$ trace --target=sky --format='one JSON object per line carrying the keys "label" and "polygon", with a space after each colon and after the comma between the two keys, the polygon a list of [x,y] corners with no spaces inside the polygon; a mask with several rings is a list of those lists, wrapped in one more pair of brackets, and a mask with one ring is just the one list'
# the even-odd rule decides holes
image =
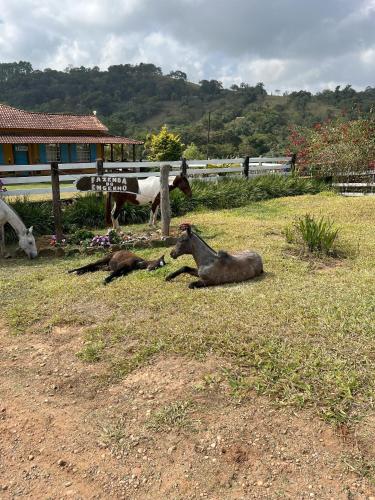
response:
{"label": "sky", "polygon": [[64,69],[69,66],[99,66],[102,70],[113,64],[152,63],[161,67],[164,73],[177,69],[186,72],[189,80],[197,82],[203,79],[217,79],[226,87],[243,82],[251,84],[263,82],[269,92],[303,89],[314,91],[349,84],[358,90],[375,85],[375,0],[108,0],[0,0],[0,63],[22,60],[31,62],[34,68]]}

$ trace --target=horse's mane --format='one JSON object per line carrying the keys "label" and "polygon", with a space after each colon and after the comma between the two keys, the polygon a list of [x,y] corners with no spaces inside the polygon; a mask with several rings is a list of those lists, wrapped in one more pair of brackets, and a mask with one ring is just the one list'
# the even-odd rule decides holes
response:
{"label": "horse's mane", "polygon": [[197,233],[193,232],[191,233],[194,234],[203,244],[215,254],[217,255],[217,252],[204,241]]}

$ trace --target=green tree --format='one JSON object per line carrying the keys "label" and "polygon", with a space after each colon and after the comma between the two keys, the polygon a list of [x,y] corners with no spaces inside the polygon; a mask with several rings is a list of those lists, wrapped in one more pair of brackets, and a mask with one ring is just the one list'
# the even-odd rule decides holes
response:
{"label": "green tree", "polygon": [[167,125],[164,125],[159,133],[160,134],[152,134],[147,138],[146,147],[148,151],[148,159],[152,161],[169,161],[180,160],[184,146],[179,135],[168,131]]}
{"label": "green tree", "polygon": [[191,142],[184,151],[182,156],[188,160],[197,160],[203,158],[204,156],[195,143]]}

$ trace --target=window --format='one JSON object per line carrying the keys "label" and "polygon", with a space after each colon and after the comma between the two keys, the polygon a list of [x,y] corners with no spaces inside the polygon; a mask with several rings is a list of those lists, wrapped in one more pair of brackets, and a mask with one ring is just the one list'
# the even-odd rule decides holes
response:
{"label": "window", "polygon": [[60,161],[60,146],[57,144],[47,144],[46,147],[46,155],[47,161],[48,163],[53,162]]}
{"label": "window", "polygon": [[90,149],[89,144],[77,144],[76,150],[77,152],[77,161],[80,162],[90,162]]}

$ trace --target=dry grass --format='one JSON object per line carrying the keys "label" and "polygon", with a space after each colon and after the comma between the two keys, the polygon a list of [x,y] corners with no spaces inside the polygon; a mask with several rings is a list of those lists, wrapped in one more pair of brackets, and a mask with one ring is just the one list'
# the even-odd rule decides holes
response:
{"label": "dry grass", "polygon": [[[245,283],[191,291],[186,287],[192,277],[182,277],[171,283],[164,283],[165,275],[184,264],[191,264],[191,258],[182,258],[153,273],[142,271],[118,280],[106,288],[102,286],[103,273],[98,273],[77,277],[66,274],[67,269],[89,262],[91,258],[76,257],[58,261],[38,260],[34,262],[19,261],[3,262],[0,270],[1,314],[13,332],[20,334],[51,334],[55,325],[77,325],[86,330],[86,341],[79,355],[82,362],[98,362],[106,365],[108,377],[121,377],[145,363],[159,352],[170,352],[193,357],[201,357],[213,353],[229,361],[235,370],[226,374],[234,392],[244,397],[251,389],[268,395],[279,404],[314,407],[321,416],[333,422],[352,422],[367,412],[373,405],[375,372],[374,358],[375,338],[375,235],[374,228],[375,198],[346,198],[324,193],[319,195],[285,198],[252,204],[239,209],[191,214],[186,218],[198,227],[211,246],[231,250],[253,248],[264,256],[266,274],[263,279]],[[287,254],[282,230],[293,218],[306,212],[329,217],[341,226],[341,245],[355,247],[355,252],[337,266],[313,267],[310,262]],[[141,252],[146,256],[159,254],[157,250]]]}

